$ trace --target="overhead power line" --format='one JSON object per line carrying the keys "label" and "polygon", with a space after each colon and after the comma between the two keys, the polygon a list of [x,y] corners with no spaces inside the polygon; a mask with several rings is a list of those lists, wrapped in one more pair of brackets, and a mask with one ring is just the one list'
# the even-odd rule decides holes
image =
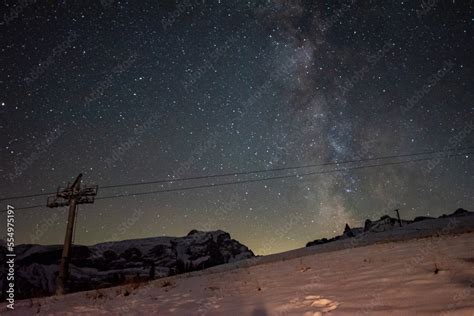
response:
{"label": "overhead power line", "polygon": [[[294,170],[331,165],[336,165],[360,162],[381,160],[386,159],[399,158],[422,155],[434,154],[438,153],[454,151],[455,150],[443,150],[439,151],[433,151],[417,153],[384,156],[371,158],[357,159],[352,160],[336,161],[314,164],[310,164],[298,166],[282,167],[267,169],[263,169],[248,171],[230,173],[207,175],[173,179],[167,179],[145,182],[130,183],[124,184],[101,186],[101,189],[105,189],[114,188],[134,186],[165,183],[176,182],[214,178],[223,177],[244,175],[265,173],[268,172],[274,172],[290,170]],[[457,151],[469,150],[474,149],[474,147],[467,147],[458,149]]]}
{"label": "overhead power line", "polygon": [[[338,172],[387,166],[394,165],[399,165],[408,163],[432,160],[437,159],[443,159],[473,154],[474,152],[463,152],[461,153],[457,153],[441,156],[419,158],[393,162],[389,162],[377,164],[357,166],[342,168],[318,171],[304,173],[269,177],[254,179],[242,180],[218,183],[205,184],[201,185],[177,188],[173,188],[160,190],[155,190],[142,192],[128,193],[99,197],[95,200],[115,199],[113,198],[133,197],[154,194],[185,191],[198,189],[219,187],[233,185],[253,183],[274,180],[297,178],[302,178],[304,177],[322,174]],[[35,205],[33,206],[15,208],[15,210],[31,209],[34,208],[44,207],[44,205]]]}
{"label": "overhead power line", "polygon": [[22,195],[0,198],[0,201],[13,200],[18,199],[29,198],[33,197],[46,196],[51,195],[57,193],[55,192],[49,192],[45,193],[40,193],[28,195]]}
{"label": "overhead power line", "polygon": [[[146,185],[169,183],[216,178],[233,176],[237,176],[270,172],[274,172],[290,170],[296,170],[315,167],[334,165],[338,165],[361,162],[382,160],[387,159],[400,158],[450,152],[455,151],[461,151],[474,149],[472,145],[471,147],[466,147],[448,150],[428,151],[416,153],[393,155],[383,156],[371,158],[357,159],[339,161],[335,161],[313,164],[309,164],[297,166],[282,167],[267,169],[262,169],[247,171],[229,173],[205,175],[171,179],[161,179],[152,181],[128,183],[112,185],[100,186],[100,190],[107,189],[127,187]],[[4,201],[27,198],[45,196],[56,194],[56,192],[48,192],[46,193],[40,193],[28,195],[22,195],[0,198],[0,201]]]}
{"label": "overhead power line", "polygon": [[436,158],[446,158],[460,156],[474,153],[474,152],[469,152],[467,153],[459,153],[441,157],[428,157],[395,162],[391,162],[379,164],[367,165],[343,168],[319,171],[311,172],[300,174],[295,174],[278,176],[254,179],[226,182],[214,184],[207,184],[195,186],[150,191],[133,193],[127,193],[96,198],[98,200],[144,195],[162,193],[185,191],[196,189],[217,187],[231,185],[251,183],[273,180],[296,178],[302,178],[308,176],[330,173],[369,168],[403,164],[405,163],[432,160]]}

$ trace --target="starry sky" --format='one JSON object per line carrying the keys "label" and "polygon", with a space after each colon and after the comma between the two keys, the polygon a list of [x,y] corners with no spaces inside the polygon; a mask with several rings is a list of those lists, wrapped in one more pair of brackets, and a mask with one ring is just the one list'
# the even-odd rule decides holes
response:
{"label": "starry sky", "polygon": [[[474,85],[473,41],[474,5],[471,1],[374,1],[364,0],[310,1],[286,0],[264,1],[88,1],[4,1],[2,5],[1,35],[0,168],[1,197],[55,191],[58,185],[64,186],[82,172],[85,184],[99,184],[99,197],[290,174],[295,171],[287,171],[108,189],[100,186],[323,163],[442,150],[455,151],[472,146]],[[460,207],[474,208],[474,166],[471,153],[455,157],[300,177],[193,190],[98,200],[92,205],[80,205],[74,242],[81,244],[165,235],[182,237],[192,229],[208,230],[223,229],[258,254],[275,253],[304,246],[309,240],[341,234],[345,224],[360,226],[366,218],[377,218],[398,208],[404,218],[425,215],[437,216]],[[16,243],[63,243],[67,209],[41,207],[16,212]],[[46,196],[10,201],[15,207],[46,204]],[[297,170],[301,172],[335,169],[335,165]]]}

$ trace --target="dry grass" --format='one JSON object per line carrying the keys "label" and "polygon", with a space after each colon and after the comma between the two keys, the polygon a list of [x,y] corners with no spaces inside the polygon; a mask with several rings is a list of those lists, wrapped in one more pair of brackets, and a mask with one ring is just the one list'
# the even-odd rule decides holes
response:
{"label": "dry grass", "polygon": [[86,297],[93,300],[96,300],[105,298],[104,292],[103,294],[100,290],[96,290],[92,293],[88,292],[86,293]]}
{"label": "dry grass", "polygon": [[163,282],[162,280],[161,285],[162,288],[167,287],[174,285],[174,283],[168,280],[164,281]]}

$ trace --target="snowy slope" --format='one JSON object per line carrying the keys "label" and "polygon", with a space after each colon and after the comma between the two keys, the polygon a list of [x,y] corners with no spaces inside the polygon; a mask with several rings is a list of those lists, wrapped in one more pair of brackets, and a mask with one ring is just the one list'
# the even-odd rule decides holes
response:
{"label": "snowy slope", "polygon": [[[321,315],[327,312],[338,315],[474,315],[474,232],[457,235],[446,235],[393,243],[388,243],[314,254],[302,257],[235,269],[218,273],[205,273],[176,276],[151,282],[138,287],[126,286],[72,294],[65,296],[16,302],[16,310],[4,315],[31,315],[37,312],[41,315],[94,315],[98,314],[121,315]],[[5,313],[5,305],[1,305],[0,312]],[[238,264],[230,264],[235,268]]]}
{"label": "snowy slope", "polygon": [[[435,219],[426,219],[404,222],[403,228],[384,217],[372,223],[378,227],[375,231],[368,229],[353,228],[354,237],[343,236],[331,242],[272,255],[239,261],[245,254],[245,247],[234,242],[231,247],[220,248],[220,254],[229,258],[228,262],[238,261],[155,281],[149,284],[145,283],[72,294],[65,297],[67,304],[60,303],[64,298],[55,297],[18,302],[17,311],[10,314],[28,315],[40,310],[40,314],[65,315],[67,310],[72,314],[98,314],[102,313],[148,315],[300,315],[310,311],[309,315],[334,309],[331,313],[353,315],[387,314],[392,308],[396,311],[394,315],[408,315],[418,312],[429,315],[447,311],[446,315],[474,315],[471,304],[474,300],[474,212],[457,212]],[[197,263],[207,259],[208,246],[201,249],[202,245],[229,243],[230,238],[227,233],[220,231],[206,233],[194,231],[178,241],[174,238],[153,238],[127,241],[91,246],[91,252],[96,256],[102,256],[105,249],[121,252],[135,247],[149,252],[158,245],[167,249],[171,246],[175,251],[176,257],[184,261]],[[82,269],[83,278],[88,278],[92,274],[109,273],[114,271],[90,271]],[[50,283],[55,280],[40,278],[36,282]],[[46,251],[41,245],[35,252]],[[128,272],[135,273],[135,268],[127,268]],[[182,251],[188,246],[192,251]],[[37,276],[37,271],[28,275]],[[385,224],[384,230],[377,229]]]}
{"label": "snowy slope", "polygon": [[[415,218],[414,220],[407,220],[401,219],[400,222],[398,220],[387,215],[382,216],[379,220],[374,221],[367,219],[363,227],[350,228],[347,224],[342,235],[339,235],[329,239],[324,238],[308,242],[306,246],[308,247],[325,244],[343,239],[356,238],[351,240],[351,244],[355,242],[358,244],[363,240],[371,240],[373,236],[377,235],[382,237],[383,239],[387,238],[386,231],[392,231],[392,234],[406,236],[411,239],[414,233],[416,237],[419,231],[429,235],[437,227],[445,226],[447,225],[450,230],[455,229],[460,229],[459,224],[463,225],[463,219],[467,216],[474,216],[474,213],[461,208],[460,208],[451,214],[443,215],[438,218],[420,216]],[[423,220],[424,224],[420,224]],[[386,233],[380,235],[379,233]]]}

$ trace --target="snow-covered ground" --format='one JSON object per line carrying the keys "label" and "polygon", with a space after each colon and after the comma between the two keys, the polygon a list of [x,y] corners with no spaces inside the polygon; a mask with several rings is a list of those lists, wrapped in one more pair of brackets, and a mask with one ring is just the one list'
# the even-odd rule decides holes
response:
{"label": "snow-covered ground", "polygon": [[321,247],[311,247],[273,256],[252,259],[216,267],[206,270],[157,280],[148,284],[124,286],[72,294],[62,297],[27,300],[17,302],[15,311],[6,313],[5,304],[1,304],[0,313],[8,315],[33,315],[37,313],[45,315],[217,315],[321,315],[326,313],[340,315],[474,315],[474,231],[454,235],[451,231],[440,232],[435,236],[395,242],[383,242],[355,248],[338,250]]}

